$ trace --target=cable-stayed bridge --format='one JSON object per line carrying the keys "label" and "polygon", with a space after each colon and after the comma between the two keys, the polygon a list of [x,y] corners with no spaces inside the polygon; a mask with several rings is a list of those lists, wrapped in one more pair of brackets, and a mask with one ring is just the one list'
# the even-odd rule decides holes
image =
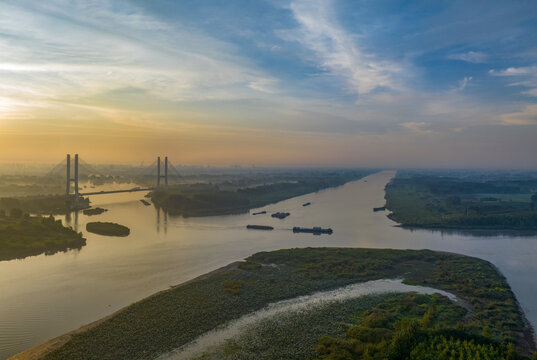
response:
{"label": "cable-stayed bridge", "polygon": [[[100,191],[81,188],[81,182],[92,180],[107,179],[114,178],[113,174],[104,174],[94,166],[81,159],[77,153],[73,156],[67,154],[66,158],[54,167],[44,178],[48,179],[52,177],[57,178],[63,171],[65,182],[65,196],[76,200],[81,196],[98,195],[103,194],[122,193],[142,191],[149,191],[161,187],[167,188],[170,180],[178,180],[181,176],[173,164],[169,161],[166,155],[162,160],[160,156],[151,165],[139,167],[137,173],[130,172],[128,176],[130,180],[143,179],[144,186],[138,186],[128,189],[113,189]],[[151,181],[155,185],[148,185]],[[153,180],[147,181],[152,178]]]}

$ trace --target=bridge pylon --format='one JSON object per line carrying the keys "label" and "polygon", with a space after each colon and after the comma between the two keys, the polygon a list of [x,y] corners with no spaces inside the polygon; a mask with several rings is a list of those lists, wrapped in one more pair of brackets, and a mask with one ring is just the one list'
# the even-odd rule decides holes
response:
{"label": "bridge pylon", "polygon": [[74,159],[74,176],[75,177],[71,178],[71,155],[67,153],[66,160],[66,197],[71,197],[71,183],[74,183],[74,193],[75,201],[77,201],[79,196],[79,161],[78,154],[75,154]]}
{"label": "bridge pylon", "polygon": [[168,159],[167,155],[164,159],[164,173],[165,174],[161,175],[161,158],[159,155],[157,158],[157,187],[160,187],[160,182],[163,177],[164,181],[165,188],[168,188]]}

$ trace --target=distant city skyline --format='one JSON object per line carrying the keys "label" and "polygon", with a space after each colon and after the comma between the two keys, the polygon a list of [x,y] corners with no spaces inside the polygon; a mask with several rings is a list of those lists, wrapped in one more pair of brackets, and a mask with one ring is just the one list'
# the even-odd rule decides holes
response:
{"label": "distant city skyline", "polygon": [[138,164],[166,154],[177,164],[222,166],[317,167],[476,168],[537,169],[537,1],[394,1],[312,0],[208,1],[136,0],[52,1],[7,0],[0,2],[0,163],[55,163],[69,153],[79,153],[90,162]]}

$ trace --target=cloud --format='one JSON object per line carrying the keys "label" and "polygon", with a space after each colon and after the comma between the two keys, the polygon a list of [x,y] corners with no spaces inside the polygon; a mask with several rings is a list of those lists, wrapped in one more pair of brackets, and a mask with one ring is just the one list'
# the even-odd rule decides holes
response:
{"label": "cloud", "polygon": [[537,105],[527,105],[523,111],[506,114],[501,115],[500,118],[503,125],[537,125]]}
{"label": "cloud", "polygon": [[459,82],[458,86],[453,89],[452,91],[455,92],[463,91],[472,79],[471,75],[470,77],[465,77],[461,80]]}
{"label": "cloud", "polygon": [[470,52],[455,54],[449,55],[448,58],[454,60],[458,60],[473,63],[484,63],[488,61],[489,56],[483,52],[479,52],[469,51]]}
{"label": "cloud", "polygon": [[205,99],[246,99],[276,93],[278,80],[253,64],[249,59],[238,55],[234,45],[208,36],[201,31],[182,28],[180,23],[171,23],[150,15],[131,3],[123,1],[119,7],[114,1],[105,0],[72,2],[60,0],[34,3],[22,0],[15,2],[0,2],[0,76],[2,80],[0,95],[4,98],[2,108],[6,112],[9,97],[10,114],[18,108],[22,113],[30,110],[26,100],[33,99],[33,104],[48,102],[51,107],[59,102],[74,101],[119,88],[139,88],[170,102],[197,101]]}
{"label": "cloud", "polygon": [[521,86],[530,89],[520,92],[523,94],[529,96],[537,96],[537,66],[528,66],[524,67],[510,67],[506,69],[502,70],[490,70],[488,74],[495,76],[513,78],[517,80],[512,82],[508,85],[513,86]]}
{"label": "cloud", "polygon": [[270,94],[274,94],[276,91],[274,85],[278,84],[278,79],[270,78],[260,78],[250,82],[248,86],[250,88],[257,91]]}
{"label": "cloud", "polygon": [[526,76],[528,75],[533,76],[537,76],[537,66],[529,66],[525,67],[510,67],[504,70],[498,70],[490,69],[489,74],[496,76]]}
{"label": "cloud", "polygon": [[289,8],[300,27],[296,30],[280,32],[281,37],[289,41],[297,41],[315,54],[318,66],[322,69],[334,75],[345,79],[350,87],[350,91],[359,95],[367,94],[378,88],[384,87],[389,88],[398,87],[392,76],[402,70],[399,65],[390,62],[378,60],[374,54],[369,54],[361,50],[357,43],[357,37],[345,31],[337,22],[334,15],[331,1],[318,0],[312,1],[298,0],[291,2]]}
{"label": "cloud", "polygon": [[399,125],[411,131],[412,132],[419,134],[431,134],[435,132],[428,128],[431,127],[429,126],[431,125],[425,122],[406,122]]}

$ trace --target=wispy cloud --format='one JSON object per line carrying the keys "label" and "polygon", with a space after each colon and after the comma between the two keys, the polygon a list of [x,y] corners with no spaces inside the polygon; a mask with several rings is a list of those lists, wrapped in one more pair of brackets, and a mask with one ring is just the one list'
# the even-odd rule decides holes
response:
{"label": "wispy cloud", "polygon": [[399,125],[411,131],[412,132],[419,134],[430,134],[434,133],[430,128],[430,124],[429,124],[425,122],[406,122]]}
{"label": "wispy cloud", "polygon": [[398,87],[392,75],[402,70],[399,65],[390,62],[377,59],[374,54],[367,53],[361,50],[358,44],[358,36],[344,30],[338,23],[334,14],[332,1],[317,0],[313,1],[298,0],[291,2],[289,8],[300,27],[296,30],[280,32],[284,39],[298,42],[313,52],[320,68],[334,75],[345,79],[351,91],[359,95],[367,94],[380,87],[393,88]]}
{"label": "wispy cloud", "polygon": [[502,124],[507,125],[537,125],[537,105],[527,105],[523,111],[505,114],[501,115],[500,117]]}
{"label": "wispy cloud", "polygon": [[452,91],[455,92],[463,91],[467,86],[469,83],[473,78],[470,75],[469,77],[465,77],[461,80],[459,81],[458,86],[453,89]]}
{"label": "wispy cloud", "polygon": [[450,59],[463,61],[471,63],[486,63],[489,57],[486,53],[480,52],[469,51],[465,53],[452,54],[447,57]]}
{"label": "wispy cloud", "polygon": [[494,76],[513,78],[515,81],[511,81],[509,85],[512,86],[521,86],[529,89],[521,92],[522,94],[530,96],[537,96],[537,66],[529,66],[525,67],[512,67],[502,70],[490,70],[489,73]]}
{"label": "wispy cloud", "polygon": [[54,100],[64,102],[102,93],[119,88],[141,88],[154,95],[170,101],[198,101],[206,99],[245,99],[276,92],[277,79],[252,64],[249,59],[237,55],[233,45],[191,30],[186,37],[179,24],[173,24],[146,14],[141,8],[126,2],[119,6],[114,2],[106,0],[83,2],[62,1],[31,3],[25,1],[0,3],[0,73],[3,85],[12,85],[18,91],[8,91],[5,86],[0,88],[0,96],[10,98],[11,112],[17,107],[23,111],[21,98],[39,98],[43,101]]}

